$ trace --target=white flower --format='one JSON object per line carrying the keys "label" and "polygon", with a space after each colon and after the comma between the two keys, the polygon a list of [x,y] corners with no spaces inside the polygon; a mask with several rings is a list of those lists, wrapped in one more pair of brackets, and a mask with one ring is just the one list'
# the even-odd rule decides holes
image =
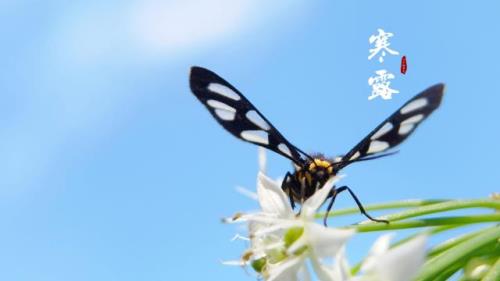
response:
{"label": "white flower", "polygon": [[339,251],[332,272],[335,280],[364,281],[408,281],[413,279],[424,263],[426,252],[425,248],[427,240],[427,235],[420,235],[394,248],[389,249],[390,241],[394,235],[386,234],[377,239],[361,267],[362,274],[358,276],[351,276],[349,266],[345,257],[343,250]]}
{"label": "white flower", "polygon": [[260,163],[260,169],[257,179],[257,195],[261,209],[258,213],[240,215],[235,221],[248,221],[251,244],[243,259],[245,263],[249,263],[268,281],[310,280],[305,261],[309,259],[317,275],[322,280],[334,280],[331,271],[325,270],[322,262],[322,258],[333,258],[355,231],[350,229],[338,229],[328,228],[315,222],[315,214],[322,205],[339,177],[332,178],[312,196],[305,201],[298,216],[293,211],[290,205],[288,196],[282,190],[279,182],[269,178],[264,172],[265,158],[261,152]]}
{"label": "white flower", "polygon": [[[291,208],[288,197],[281,188],[281,181],[277,181],[270,178],[265,174],[265,154],[262,148],[259,159],[260,169],[257,178],[257,197],[261,210],[255,213],[239,214],[233,218],[232,222],[248,222],[250,247],[244,253],[239,261],[225,262],[234,265],[251,265],[260,276],[267,281],[285,281],[312,280],[306,264],[308,260],[319,280],[326,281],[407,281],[412,279],[423,265],[425,257],[425,247],[427,236],[421,235],[394,248],[390,248],[391,234],[381,236],[374,244],[367,257],[361,267],[361,274],[353,276],[345,254],[345,243],[356,231],[352,229],[340,229],[328,228],[315,222],[315,214],[325,201],[339,177],[333,177],[320,189],[303,203],[300,215],[296,215]],[[324,258],[334,260],[333,266],[325,263]]]}

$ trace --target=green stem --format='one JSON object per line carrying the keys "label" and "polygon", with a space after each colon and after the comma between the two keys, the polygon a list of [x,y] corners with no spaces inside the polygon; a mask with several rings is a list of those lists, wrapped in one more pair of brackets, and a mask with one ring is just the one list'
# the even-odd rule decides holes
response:
{"label": "green stem", "polygon": [[446,271],[446,269],[464,261],[472,255],[479,249],[496,242],[500,236],[500,226],[496,226],[485,231],[467,240],[444,252],[440,255],[427,261],[420,273],[418,280],[424,281],[431,280],[435,280],[435,277],[441,273]]}
{"label": "green stem", "polygon": [[486,275],[481,281],[493,281],[500,280],[500,258],[498,258],[496,262],[489,271]]}
{"label": "green stem", "polygon": [[392,245],[391,244],[391,248],[394,247],[398,246],[418,236],[423,234],[432,235],[436,234],[453,229],[460,227],[460,225],[442,225],[444,226],[439,226],[429,229],[423,230],[425,231],[420,231],[405,238],[398,241]]}
{"label": "green stem", "polygon": [[[443,202],[447,202],[447,200],[420,200],[417,199],[413,200],[405,200],[385,203],[377,204],[372,204],[364,206],[367,211],[371,211],[391,209],[396,209],[416,207],[424,206]],[[332,217],[344,215],[355,214],[359,213],[359,210],[356,206],[351,208],[347,208],[338,210],[334,210],[329,213],[329,217]],[[325,213],[319,213],[315,216],[318,218],[323,218]]]}
{"label": "green stem", "polygon": [[456,200],[433,204],[417,208],[404,211],[399,213],[389,215],[385,218],[391,221],[395,221],[402,220],[408,218],[420,216],[435,213],[467,208],[491,208],[496,210],[500,209],[500,200],[480,199],[477,200]]}
{"label": "green stem", "polygon": [[462,235],[461,236],[452,238],[436,246],[428,253],[428,257],[432,257],[436,256],[445,251],[461,243],[470,239],[475,236],[480,234],[485,231],[486,231],[491,228],[486,228],[479,231],[477,231],[473,232]]}
{"label": "green stem", "polygon": [[[390,209],[413,208],[415,209],[406,210],[399,213],[389,215],[386,218],[391,221],[400,220],[407,218],[419,216],[433,213],[468,208],[486,208],[500,210],[500,200],[490,199],[460,200],[439,200],[408,200],[384,203],[380,204],[373,204],[364,206],[367,211],[385,210]],[[359,213],[359,209],[356,207],[349,208],[331,211],[328,216],[330,217],[353,214]],[[318,213],[315,218],[324,218],[324,213]]]}
{"label": "green stem", "polygon": [[359,232],[365,232],[378,231],[399,229],[403,229],[424,227],[435,226],[472,224],[490,222],[500,222],[500,213],[493,213],[495,214],[480,215],[462,216],[450,217],[428,218],[413,220],[390,222],[389,224],[379,223],[369,223],[350,226],[346,228],[355,228]]}
{"label": "green stem", "polygon": [[[461,257],[455,262],[449,265],[441,271],[440,271],[438,276],[432,278],[432,281],[439,280],[449,280],[449,277],[453,275],[457,272],[462,269],[464,271],[462,276],[460,280],[466,280],[471,281],[473,276],[469,276],[472,272],[466,268],[472,263],[476,257],[480,257],[484,263],[484,257],[494,256],[498,257],[499,253],[497,249],[496,251],[497,243],[496,241],[492,241],[492,242],[475,249],[472,249],[471,252]],[[426,265],[432,265],[437,258],[432,258],[427,260]],[[437,257],[438,259],[442,257]]]}

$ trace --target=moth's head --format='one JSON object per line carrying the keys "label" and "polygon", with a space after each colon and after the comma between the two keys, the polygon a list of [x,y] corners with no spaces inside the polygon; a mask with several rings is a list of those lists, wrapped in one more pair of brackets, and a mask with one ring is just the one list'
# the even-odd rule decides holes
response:
{"label": "moth's head", "polygon": [[336,163],[342,158],[338,157],[329,159],[322,154],[313,154],[308,158],[300,166],[294,163],[295,171],[299,178],[304,178],[309,184],[314,180],[321,184],[327,181],[331,177],[336,175],[338,171],[336,168]]}
{"label": "moth's head", "polygon": [[294,200],[298,202],[302,202],[304,198],[305,199],[309,198],[317,189],[322,187],[326,182],[336,174],[336,170],[332,164],[332,160],[328,159],[324,157],[315,155],[307,159],[303,164],[295,166],[295,171],[293,176],[300,186],[291,186],[295,189],[294,192],[300,198]]}

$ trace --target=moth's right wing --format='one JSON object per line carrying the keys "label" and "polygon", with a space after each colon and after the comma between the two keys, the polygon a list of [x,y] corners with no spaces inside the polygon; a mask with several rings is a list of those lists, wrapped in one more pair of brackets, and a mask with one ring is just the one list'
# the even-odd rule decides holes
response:
{"label": "moth's right wing", "polygon": [[191,68],[190,77],[190,87],[192,92],[198,99],[209,111],[212,115],[226,130],[239,139],[267,148],[291,160],[297,164],[302,165],[304,161],[304,153],[286,140],[276,128],[233,86],[213,72],[207,69],[195,66]]}
{"label": "moth's right wing", "polygon": [[438,108],[441,102],[445,87],[444,84],[436,84],[418,94],[408,101],[395,112],[385,120],[371,132],[346,154],[337,165],[339,170],[351,163],[365,159],[372,159],[397,146],[413,133],[413,132],[434,110]]}

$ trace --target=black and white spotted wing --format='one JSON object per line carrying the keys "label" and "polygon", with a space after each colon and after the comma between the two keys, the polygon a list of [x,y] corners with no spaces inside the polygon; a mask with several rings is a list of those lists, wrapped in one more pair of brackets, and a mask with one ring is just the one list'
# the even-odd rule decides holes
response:
{"label": "black and white spotted wing", "polygon": [[281,134],[250,102],[233,86],[213,72],[204,68],[198,67],[192,67],[190,74],[190,87],[195,96],[203,103],[213,116],[225,129],[238,138],[257,145],[265,147],[288,158],[297,164],[302,165],[304,161],[303,155],[305,154],[285,139]]}
{"label": "black and white spotted wing", "polygon": [[339,169],[354,161],[361,160],[365,157],[386,151],[396,146],[406,139],[418,126],[424,120],[440,105],[444,90],[444,84],[437,84],[430,87],[417,95],[407,102],[400,108],[378,126],[360,142],[344,156],[339,164]]}

